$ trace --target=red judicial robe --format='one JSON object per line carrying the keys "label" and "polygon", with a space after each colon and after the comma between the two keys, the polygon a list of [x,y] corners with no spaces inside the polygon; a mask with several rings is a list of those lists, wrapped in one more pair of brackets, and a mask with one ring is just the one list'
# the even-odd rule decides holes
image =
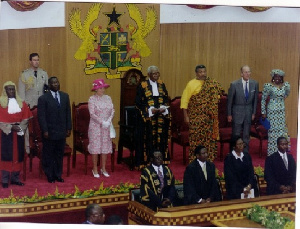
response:
{"label": "red judicial robe", "polygon": [[[24,148],[24,136],[17,135],[17,132],[13,131],[7,134],[0,128],[0,170],[11,171],[9,172],[16,171],[20,171],[22,167],[22,161],[23,163],[25,149]],[[33,117],[31,112],[27,104],[23,101],[23,106],[20,112],[13,114],[8,114],[8,107],[4,108],[0,106],[0,124],[3,125],[15,124],[18,123],[22,127],[24,134],[25,132],[24,125],[27,129],[27,121]]]}

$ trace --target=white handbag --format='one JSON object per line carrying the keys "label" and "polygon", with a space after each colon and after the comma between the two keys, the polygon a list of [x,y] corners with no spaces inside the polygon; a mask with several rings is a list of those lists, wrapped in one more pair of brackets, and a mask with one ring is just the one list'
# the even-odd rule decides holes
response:
{"label": "white handbag", "polygon": [[110,138],[116,138],[116,132],[112,123],[111,122],[110,129]]}

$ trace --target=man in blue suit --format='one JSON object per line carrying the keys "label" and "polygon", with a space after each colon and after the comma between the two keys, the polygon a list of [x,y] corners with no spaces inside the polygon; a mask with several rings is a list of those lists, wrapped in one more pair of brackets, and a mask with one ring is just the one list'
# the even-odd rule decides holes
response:
{"label": "man in blue suit", "polygon": [[279,194],[291,193],[296,191],[296,163],[292,155],[287,153],[288,145],[288,140],[284,137],[279,137],[277,140],[278,151],[272,154],[266,158],[265,165],[265,172],[264,177],[267,183],[267,191],[266,189],[268,195]]}
{"label": "man in blue suit", "polygon": [[48,179],[48,183],[60,182],[64,182],[64,179],[60,176],[62,175],[63,159],[64,152],[66,141],[66,137],[70,136],[72,126],[71,121],[71,111],[70,104],[69,95],[63,92],[59,91],[60,85],[57,77],[53,76],[54,77],[49,78],[48,83],[50,90],[38,99],[38,118],[42,134],[43,142],[42,159],[42,163],[43,169]]}
{"label": "man in blue suit", "polygon": [[258,95],[259,91],[259,85],[257,81],[250,79],[251,71],[249,66],[245,65],[246,66],[241,67],[241,79],[235,81],[231,83],[228,93],[227,110],[228,122],[232,122],[232,136],[243,136],[243,140],[246,145],[245,150],[247,152],[249,152],[250,130],[251,125],[251,121],[254,120],[256,112]]}

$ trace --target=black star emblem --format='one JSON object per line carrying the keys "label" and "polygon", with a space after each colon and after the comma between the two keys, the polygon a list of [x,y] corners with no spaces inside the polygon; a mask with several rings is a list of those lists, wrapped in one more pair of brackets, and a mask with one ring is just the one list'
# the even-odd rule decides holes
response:
{"label": "black star emblem", "polygon": [[123,16],[123,13],[117,13],[115,9],[115,7],[113,7],[113,11],[110,13],[105,13],[106,16],[110,18],[110,20],[108,26],[108,28],[111,24],[115,23],[119,26],[118,27],[120,26],[119,22],[119,18],[122,14]]}

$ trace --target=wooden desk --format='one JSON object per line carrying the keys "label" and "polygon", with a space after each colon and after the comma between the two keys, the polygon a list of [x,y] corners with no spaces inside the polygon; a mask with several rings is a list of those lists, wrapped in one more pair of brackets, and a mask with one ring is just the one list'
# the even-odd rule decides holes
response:
{"label": "wooden desk", "polygon": [[[255,228],[266,228],[260,224],[253,221],[245,217],[237,217],[232,219],[214,220],[210,222],[215,226],[222,227],[236,227]],[[291,212],[289,212],[283,211],[285,212],[281,212],[281,215],[285,217],[287,217],[294,221],[295,221],[295,213]]]}
{"label": "wooden desk", "polygon": [[161,209],[157,212],[155,212],[141,204],[135,201],[129,201],[128,212],[128,224],[151,225],[163,225],[167,226],[180,225],[207,226],[211,226],[212,225],[211,221],[216,220],[230,219],[238,217],[243,217],[244,210],[250,208],[255,204],[265,207],[269,210],[273,210],[278,212],[287,211],[295,212],[296,202],[296,193],[289,193],[291,194],[286,194],[267,196],[252,199],[234,200],[224,201],[209,203],[176,207]]}

